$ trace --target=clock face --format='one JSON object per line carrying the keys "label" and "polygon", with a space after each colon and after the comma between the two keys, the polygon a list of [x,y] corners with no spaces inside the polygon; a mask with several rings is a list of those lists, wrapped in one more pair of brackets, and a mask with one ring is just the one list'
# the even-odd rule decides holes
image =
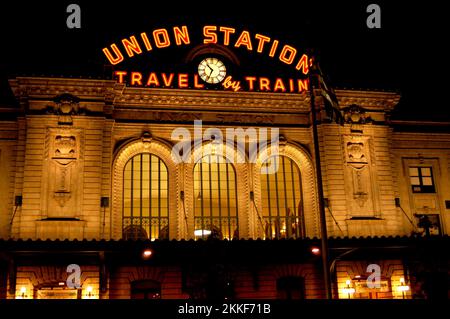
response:
{"label": "clock face", "polygon": [[198,67],[198,71],[200,78],[204,81],[208,83],[215,84],[219,83],[225,78],[226,74],[226,68],[223,62],[216,58],[206,58],[201,61]]}

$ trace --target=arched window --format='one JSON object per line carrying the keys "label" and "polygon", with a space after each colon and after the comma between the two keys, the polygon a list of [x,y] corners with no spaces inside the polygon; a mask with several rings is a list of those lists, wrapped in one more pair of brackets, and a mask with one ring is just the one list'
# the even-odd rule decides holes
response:
{"label": "arched window", "polygon": [[123,237],[126,239],[164,239],[168,238],[169,217],[168,188],[169,184],[167,167],[163,161],[156,155],[145,153],[141,153],[136,155],[129,160],[125,166],[124,171],[123,208]]}
{"label": "arched window", "polygon": [[[266,238],[299,238],[304,237],[305,232],[302,200],[301,181],[300,171],[296,163],[286,156],[271,156],[262,166],[263,170],[261,176],[262,212],[263,224]],[[277,168],[272,172],[269,167]],[[263,168],[267,168],[265,172]]]}
{"label": "arched window", "polygon": [[206,155],[194,166],[194,218],[195,228],[194,233],[197,238],[203,238],[212,237],[222,239],[239,238],[238,229],[237,198],[236,172],[233,165],[221,156],[215,155]]}

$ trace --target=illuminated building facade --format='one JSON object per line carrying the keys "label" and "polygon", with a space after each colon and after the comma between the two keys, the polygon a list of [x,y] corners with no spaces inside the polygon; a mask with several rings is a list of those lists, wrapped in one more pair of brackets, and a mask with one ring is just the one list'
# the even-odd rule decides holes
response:
{"label": "illuminated building facade", "polygon": [[[311,98],[308,92],[244,91],[128,86],[115,80],[38,77],[17,77],[8,82],[18,103],[2,106],[0,126],[0,298],[13,298],[324,298],[320,244],[320,222],[310,107]],[[389,115],[399,101],[400,94],[380,91],[336,90],[340,123],[332,121],[321,92],[315,89],[324,196],[330,251],[333,298],[422,298],[447,295],[448,258],[445,248],[448,243],[450,198],[450,134],[438,123],[391,121]],[[229,143],[219,143],[210,135],[237,128],[246,134],[244,150]],[[192,153],[173,153],[180,137],[173,132],[180,128],[191,137]],[[275,151],[270,135],[272,128],[278,128],[278,171],[263,173]],[[68,265],[80,266],[80,288],[70,289]],[[257,136],[259,153],[250,154],[249,147]],[[372,268],[379,266],[379,276],[372,281]],[[431,282],[439,287],[431,290],[424,287]],[[187,160],[178,162],[178,154]]]}

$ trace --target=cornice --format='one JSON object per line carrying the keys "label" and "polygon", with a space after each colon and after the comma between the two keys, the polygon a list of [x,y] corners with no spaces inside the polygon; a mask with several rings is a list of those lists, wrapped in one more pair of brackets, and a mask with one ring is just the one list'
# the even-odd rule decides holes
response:
{"label": "cornice", "polygon": [[305,94],[296,94],[244,92],[236,92],[213,90],[193,90],[171,89],[145,88],[140,88],[126,87],[120,95],[116,96],[115,105],[119,107],[135,107],[140,105],[144,105],[156,107],[166,107],[184,109],[206,109],[210,110],[219,109],[232,109],[236,111],[244,110],[249,111],[262,111],[260,110],[279,112],[302,112],[307,113],[309,110],[309,96]]}
{"label": "cornice", "polygon": [[340,107],[343,108],[352,105],[357,105],[371,111],[392,111],[399,101],[401,96],[397,93],[391,92],[365,91],[359,90],[348,90],[336,89],[335,92],[339,102]]}
{"label": "cornice", "polygon": [[19,77],[9,80],[11,88],[16,98],[43,99],[52,99],[56,96],[66,93],[71,94],[83,100],[101,100],[101,101],[110,99],[114,93],[115,81],[94,79],[57,78],[43,77]]}
{"label": "cornice", "polygon": [[[209,110],[227,110],[257,112],[282,112],[309,113],[310,107],[310,99],[308,94],[253,92],[238,92],[215,90],[176,89],[158,88],[146,88],[128,87],[123,84],[119,84],[112,80],[96,79],[37,77],[18,77],[8,81],[16,98],[23,99],[51,100],[61,94],[68,93],[86,101],[101,101],[112,104],[117,108],[143,108]],[[370,111],[391,111],[399,101],[400,97],[399,93],[355,90],[347,90],[337,89],[336,94],[341,108],[355,104]]]}

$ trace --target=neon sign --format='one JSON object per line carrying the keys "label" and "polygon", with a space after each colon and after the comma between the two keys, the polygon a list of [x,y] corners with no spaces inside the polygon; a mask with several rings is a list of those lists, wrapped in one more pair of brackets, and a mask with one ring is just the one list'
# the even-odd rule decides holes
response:
{"label": "neon sign", "polygon": [[[291,65],[304,76],[308,74],[311,61],[306,54],[302,54],[294,47],[290,45],[281,43],[280,41],[258,33],[252,35],[250,32],[245,30],[239,31],[232,27],[207,25],[202,28],[203,44],[220,44],[226,46],[232,46],[236,48],[242,47],[252,52],[256,51],[259,54],[266,54],[271,58],[277,59],[287,65]],[[158,49],[174,46],[183,46],[192,44],[188,26],[176,26],[170,29],[162,28],[153,30],[151,33],[143,32],[138,35],[131,35],[130,37],[121,39],[120,44],[113,43],[108,47],[101,49],[111,65],[116,65],[124,61],[126,57],[130,58]]]}
{"label": "neon sign", "polygon": [[[115,71],[114,75],[118,83],[126,83],[132,86],[141,87],[172,88],[187,89],[187,88],[200,89],[204,89],[205,85],[199,78],[198,74],[178,73],[159,73],[153,72],[147,73],[123,71]],[[270,79],[266,77],[248,76],[244,76],[243,79],[236,80],[229,74],[220,85],[226,90],[239,91],[248,91],[294,93],[305,93],[308,89],[308,79],[281,79],[283,78]]]}

